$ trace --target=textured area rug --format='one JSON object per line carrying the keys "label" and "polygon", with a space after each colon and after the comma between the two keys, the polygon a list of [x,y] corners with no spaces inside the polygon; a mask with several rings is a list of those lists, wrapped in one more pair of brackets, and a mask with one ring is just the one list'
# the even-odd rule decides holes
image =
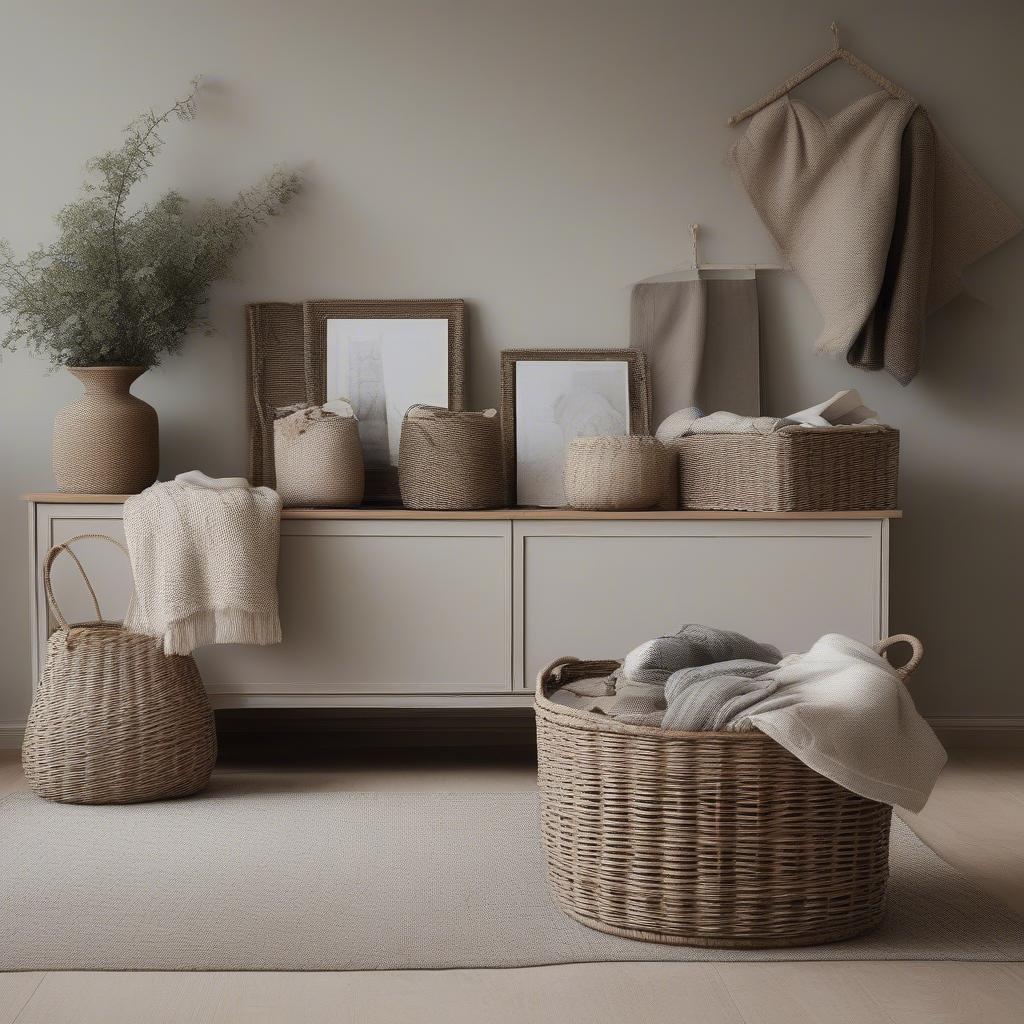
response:
{"label": "textured area rug", "polygon": [[1014,961],[1024,959],[1024,921],[976,888],[927,848],[899,821],[894,826],[889,908],[886,920],[874,934],[842,944],[776,951],[726,951],[663,946],[621,939],[595,932],[561,914],[549,895],[539,840],[537,797],[530,793],[254,793],[225,779],[197,799],[118,807],[60,806],[23,794],[0,800],[0,968],[8,970],[330,970],[425,968],[497,968],[599,961],[943,960]]}

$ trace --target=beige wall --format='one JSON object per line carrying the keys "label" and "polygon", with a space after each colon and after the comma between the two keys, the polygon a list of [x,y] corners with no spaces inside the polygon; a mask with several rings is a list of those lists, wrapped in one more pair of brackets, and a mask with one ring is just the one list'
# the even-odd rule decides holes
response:
{"label": "beige wall", "polygon": [[[1015,1],[939,2],[580,0],[230,0],[5,2],[0,13],[0,83],[5,98],[0,230],[21,251],[51,234],[51,216],[77,187],[85,158],[118,143],[119,128],[145,106],[167,104],[197,71],[210,77],[199,121],[172,128],[152,186],[227,194],[281,159],[308,167],[309,193],[239,260],[234,280],[215,287],[211,308],[217,336],[199,337],[136,387],[161,413],[164,476],[195,466],[216,474],[242,472],[245,461],[243,303],[265,298],[463,296],[471,303],[471,398],[477,406],[496,402],[498,351],[506,346],[618,346],[627,340],[629,284],[687,260],[689,221],[705,224],[707,259],[774,260],[772,246],[726,166],[725,153],[734,136],[724,120],[828,46],[828,23],[837,16],[847,43],[925,101],[941,128],[1018,211],[1024,211],[1020,114],[1024,83],[1018,47],[1024,35],[1024,6]],[[893,530],[893,627],[922,635],[929,656],[914,685],[922,708],[937,716],[1024,716],[1024,687],[1013,654],[1020,618],[1024,332],[1024,242],[1019,237],[974,269],[971,298],[959,300],[931,321],[925,372],[908,389],[811,354],[819,319],[803,287],[786,274],[765,275],[761,287],[768,411],[785,413],[852,384],[903,433],[902,502],[908,517]],[[30,690],[26,514],[18,493],[52,488],[48,452],[52,415],[77,392],[76,382],[19,353],[0,363],[0,597],[0,723],[24,720]],[[866,87],[845,67],[824,73],[802,95],[830,110]],[[767,600],[779,600],[786,581],[758,580]]]}

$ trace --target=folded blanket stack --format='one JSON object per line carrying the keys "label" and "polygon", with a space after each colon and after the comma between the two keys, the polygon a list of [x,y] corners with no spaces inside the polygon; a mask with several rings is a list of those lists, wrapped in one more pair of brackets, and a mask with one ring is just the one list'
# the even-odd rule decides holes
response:
{"label": "folded blanket stack", "polygon": [[837,393],[827,400],[784,417],[758,416],[746,416],[723,410],[704,415],[698,407],[691,406],[670,414],[657,426],[656,437],[664,443],[689,435],[731,433],[769,435],[788,428],[805,427],[830,427],[841,428],[879,426],[876,412],[864,405],[857,390],[847,389]]}
{"label": "folded blanket stack", "polygon": [[188,473],[169,482],[156,484],[125,501],[123,519],[135,584],[135,596],[124,625],[132,631],[163,638],[165,654],[188,654],[198,647],[213,643],[273,644],[281,641],[277,594],[277,572],[281,500],[276,492],[267,487],[251,488],[243,478],[212,479],[199,473]]}
{"label": "folded blanket stack", "polygon": [[674,634],[653,639],[642,644],[626,656],[616,683],[617,700],[608,713],[620,721],[632,724],[661,725],[667,708],[666,685],[676,671],[740,659],[776,663],[782,656],[777,648],[751,640],[739,633],[698,624],[687,624]]}

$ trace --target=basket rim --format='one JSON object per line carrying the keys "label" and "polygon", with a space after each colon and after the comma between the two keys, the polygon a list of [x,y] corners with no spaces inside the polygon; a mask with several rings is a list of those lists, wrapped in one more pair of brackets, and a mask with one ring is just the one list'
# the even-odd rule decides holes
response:
{"label": "basket rim", "polygon": [[[561,720],[559,724],[594,732],[616,733],[649,738],[690,740],[711,739],[745,742],[760,740],[775,743],[770,737],[755,728],[749,731],[692,731],[665,729],[659,726],[648,726],[625,723],[589,711],[555,704],[547,696],[551,681],[550,676],[555,669],[567,664],[622,667],[621,659],[583,659],[567,656],[555,660],[539,672],[534,695],[534,712],[547,718]],[[912,658],[903,667],[896,670],[904,684],[919,664],[923,653],[923,647],[916,637],[906,634],[893,634],[874,644],[875,653],[884,658],[884,651],[895,642],[909,642],[914,650]]]}
{"label": "basket rim", "polygon": [[798,424],[793,424],[768,433],[725,431],[713,431],[685,434],[678,437],[665,439],[662,443],[668,446],[689,443],[698,443],[707,439],[731,441],[735,443],[771,443],[782,444],[798,438],[807,437],[837,439],[854,435],[873,435],[898,441],[900,434],[900,429],[885,425],[837,425],[828,427],[806,426]]}
{"label": "basket rim", "polygon": [[615,733],[665,740],[675,739],[693,741],[711,739],[725,739],[738,742],[760,742],[775,743],[767,735],[755,729],[747,732],[727,731],[691,731],[664,729],[659,726],[646,726],[620,722],[579,709],[554,704],[546,695],[551,680],[545,677],[538,680],[534,701],[535,711],[549,718],[561,719],[563,724],[589,731]]}

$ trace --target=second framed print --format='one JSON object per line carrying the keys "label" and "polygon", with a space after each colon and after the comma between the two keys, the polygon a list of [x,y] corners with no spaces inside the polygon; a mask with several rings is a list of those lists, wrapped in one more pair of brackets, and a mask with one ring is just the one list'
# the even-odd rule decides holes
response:
{"label": "second framed print", "polygon": [[565,504],[563,480],[565,453],[569,442],[579,436],[647,434],[650,428],[650,389],[645,355],[634,350],[570,349],[503,350],[501,360],[503,449],[509,504],[559,508]]}
{"label": "second framed print", "polygon": [[366,504],[399,502],[398,473],[399,442],[402,420],[409,406],[418,404],[464,409],[466,388],[466,346],[464,301],[460,300],[322,300],[303,303],[307,399],[313,405],[344,397],[354,406],[366,468]]}

